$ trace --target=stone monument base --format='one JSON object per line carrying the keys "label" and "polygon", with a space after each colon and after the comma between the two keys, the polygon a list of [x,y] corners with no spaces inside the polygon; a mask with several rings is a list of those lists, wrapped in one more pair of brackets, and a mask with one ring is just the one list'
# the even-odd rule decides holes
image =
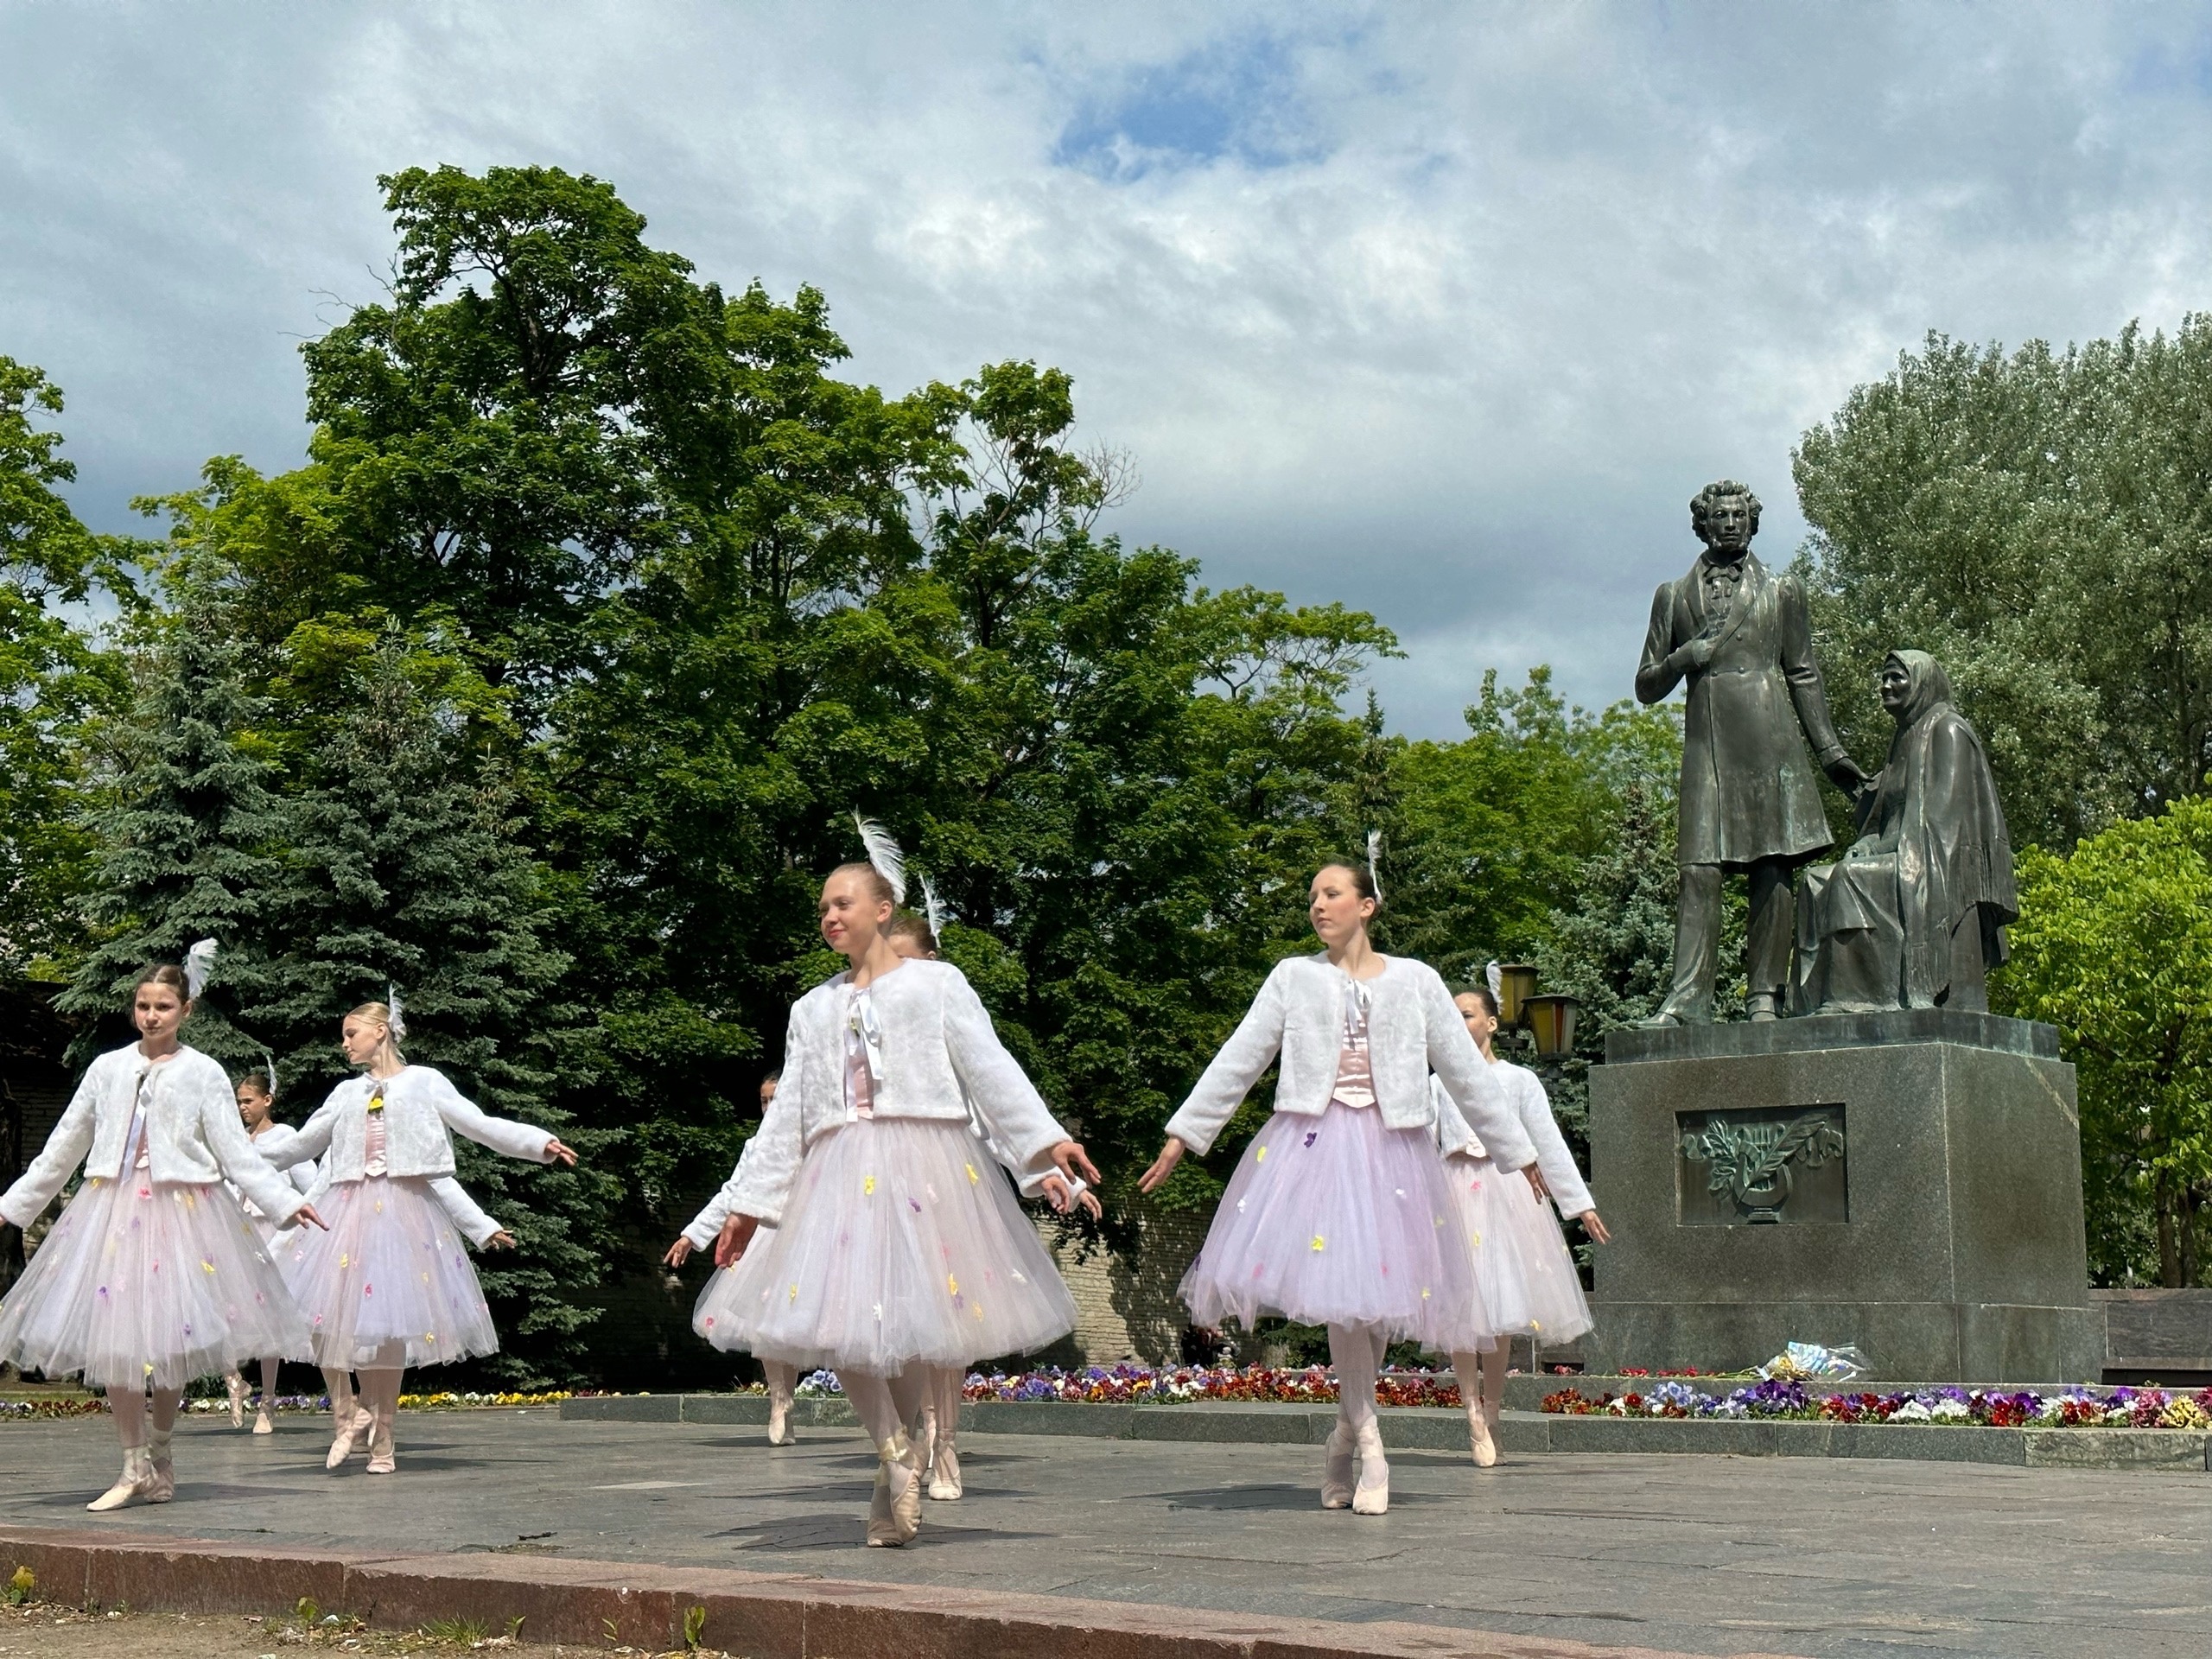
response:
{"label": "stone monument base", "polygon": [[2101,1333],[2088,1303],[2074,1067],[2058,1058],[2055,1028],[1980,1014],[1900,1009],[1891,1013],[1609,1033],[1606,1063],[1591,1072],[1591,1160],[1614,1243],[1595,1251],[1594,1331],[1583,1343],[1590,1370],[1687,1368],[1729,1371],[1764,1363],[1791,1340],[1859,1346],[1872,1376],[1980,1383],[2095,1382],[2102,1366]]}

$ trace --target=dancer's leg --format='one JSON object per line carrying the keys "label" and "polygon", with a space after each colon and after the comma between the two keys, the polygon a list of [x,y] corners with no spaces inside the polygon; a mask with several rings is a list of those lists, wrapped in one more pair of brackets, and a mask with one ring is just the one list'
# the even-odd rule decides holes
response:
{"label": "dancer's leg", "polygon": [[363,1369],[361,1381],[371,1418],[369,1474],[388,1474],[397,1471],[393,1439],[394,1423],[404,1371],[401,1366],[380,1363],[391,1357],[404,1357],[404,1349],[396,1356],[380,1351],[377,1367]]}
{"label": "dancer's leg", "polygon": [[916,1464],[925,1478],[933,1457],[936,1435],[935,1395],[931,1385],[929,1367],[910,1363],[898,1377],[888,1379],[893,1397],[915,1454]]}
{"label": "dancer's leg", "polygon": [[1333,1325],[1328,1327],[1332,1357],[1337,1371],[1340,1395],[1339,1424],[1332,1439],[1332,1452],[1340,1443],[1339,1437],[1351,1431],[1359,1463],[1357,1484],[1352,1494],[1351,1506],[1357,1514],[1380,1514],[1387,1511],[1389,1471],[1383,1453],[1375,1406],[1375,1387],[1378,1347],[1373,1329]]}
{"label": "dancer's leg", "polygon": [[963,1496],[964,1485],[957,1455],[957,1439],[964,1377],[963,1368],[931,1367],[928,1372],[931,1395],[935,1403],[935,1448],[929,1471],[928,1497],[939,1501],[957,1501]]}
{"label": "dancer's leg", "polygon": [[841,1374],[847,1396],[878,1452],[879,1466],[867,1529],[867,1542],[872,1546],[899,1546],[912,1539],[919,1528],[920,1474],[890,1382],[881,1377],[851,1372]]}
{"label": "dancer's leg", "polygon": [[329,1401],[334,1436],[326,1462],[326,1467],[334,1470],[340,1466],[359,1440],[365,1439],[369,1425],[362,1421],[349,1368],[324,1368],[322,1372]]}
{"label": "dancer's leg", "polygon": [[1487,1356],[1471,1351],[1453,1352],[1451,1357],[1469,1428],[1471,1457],[1476,1465],[1487,1468],[1498,1461],[1491,1420],[1485,1409],[1486,1393],[1493,1369],[1502,1376],[1502,1367],[1497,1363],[1497,1350]]}
{"label": "dancer's leg", "polygon": [[794,1440],[788,1421],[796,1386],[798,1368],[785,1362],[764,1359],[762,1363],[769,1398],[769,1440],[772,1445],[789,1445]]}
{"label": "dancer's leg", "polygon": [[174,1495],[174,1476],[172,1455],[172,1436],[182,1392],[175,1389],[156,1389],[152,1392],[150,1418],[146,1441],[152,1480],[148,1496],[151,1502],[168,1502]]}
{"label": "dancer's leg", "polygon": [[147,1452],[146,1402],[143,1392],[137,1387],[123,1390],[110,1389],[107,1396],[123,1451],[122,1473],[110,1489],[86,1506],[92,1513],[115,1510],[145,1494],[151,1480],[150,1462]]}
{"label": "dancer's leg", "polygon": [[252,1433],[257,1435],[274,1433],[273,1415],[281,1368],[281,1357],[265,1355],[259,1362],[262,1385],[260,1401]]}
{"label": "dancer's leg", "polygon": [[244,1406],[251,1389],[239,1368],[235,1365],[225,1373],[224,1377],[232,1427],[241,1427],[244,1423]]}

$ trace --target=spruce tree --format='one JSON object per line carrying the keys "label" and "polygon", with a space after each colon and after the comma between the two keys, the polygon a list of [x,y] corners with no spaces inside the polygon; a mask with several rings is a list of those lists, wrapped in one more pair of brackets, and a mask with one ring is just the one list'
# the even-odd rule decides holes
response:
{"label": "spruce tree", "polygon": [[[250,1017],[284,1036],[283,1067],[304,1113],[346,1072],[335,1040],[345,1012],[397,986],[404,1002],[409,1058],[440,1068],[489,1113],[538,1123],[576,1141],[549,1102],[571,1014],[553,998],[568,959],[543,942],[549,913],[548,875],[520,844],[516,795],[498,762],[468,752],[469,720],[446,685],[458,664],[387,631],[341,678],[290,798],[284,877],[272,913],[282,931],[268,995]],[[598,1277],[600,1222],[611,1201],[607,1179],[586,1165],[576,1172],[518,1165],[455,1136],[460,1179],[519,1242],[518,1254],[484,1256],[478,1266],[503,1335],[504,1351],[482,1367],[505,1382],[535,1382],[572,1375],[583,1357],[577,1334],[596,1313],[581,1301]]]}
{"label": "spruce tree", "polygon": [[187,1041],[235,1069],[259,1062],[259,1040],[232,1019],[239,1005],[259,994],[265,969],[261,958],[284,818],[270,762],[253,753],[250,736],[264,708],[245,687],[241,652],[217,607],[195,601],[179,611],[141,659],[138,689],[128,722],[117,733],[115,779],[87,819],[97,846],[92,890],[86,906],[97,944],[57,1002],[64,1012],[95,1015],[73,1046],[71,1059],[80,1065],[131,1034],[122,1014],[132,982],[150,963],[181,963],[192,943],[213,937],[220,947],[216,969],[183,1034]]}

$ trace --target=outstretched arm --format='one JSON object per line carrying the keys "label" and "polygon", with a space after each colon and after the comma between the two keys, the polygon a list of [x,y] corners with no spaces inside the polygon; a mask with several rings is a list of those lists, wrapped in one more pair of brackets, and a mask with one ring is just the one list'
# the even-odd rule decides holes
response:
{"label": "outstretched arm", "polygon": [[26,1227],[44,1210],[92,1146],[101,1069],[96,1061],[94,1069],[87,1071],[38,1156],[0,1198],[0,1218],[20,1228]]}

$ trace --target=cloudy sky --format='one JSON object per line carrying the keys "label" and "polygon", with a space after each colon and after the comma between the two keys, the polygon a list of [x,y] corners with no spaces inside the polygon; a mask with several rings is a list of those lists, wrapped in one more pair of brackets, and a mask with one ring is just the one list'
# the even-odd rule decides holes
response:
{"label": "cloudy sky", "polygon": [[184,486],[213,453],[282,469],[302,450],[298,343],[377,291],[391,245],[373,177],[407,164],[546,162],[606,177],[709,277],[825,289],[863,377],[893,391],[1026,356],[1071,370],[1087,436],[1132,450],[1143,481],[1117,528],[1200,557],[1207,578],[1370,607],[1400,632],[1408,656],[1375,676],[1396,726],[1448,736],[1487,665],[1514,677],[1541,661],[1591,705],[1626,695],[1651,588],[1694,555],[1685,503],[1709,477],[1742,476],[1768,504],[1763,548],[1778,560],[1802,534],[1787,465],[1796,436],[1931,328],[1977,340],[2081,339],[2212,304],[2212,13],[2162,5],[962,5],[108,3],[0,0],[0,352],[42,365],[66,389],[79,512],[100,527],[124,528],[130,495]]}

